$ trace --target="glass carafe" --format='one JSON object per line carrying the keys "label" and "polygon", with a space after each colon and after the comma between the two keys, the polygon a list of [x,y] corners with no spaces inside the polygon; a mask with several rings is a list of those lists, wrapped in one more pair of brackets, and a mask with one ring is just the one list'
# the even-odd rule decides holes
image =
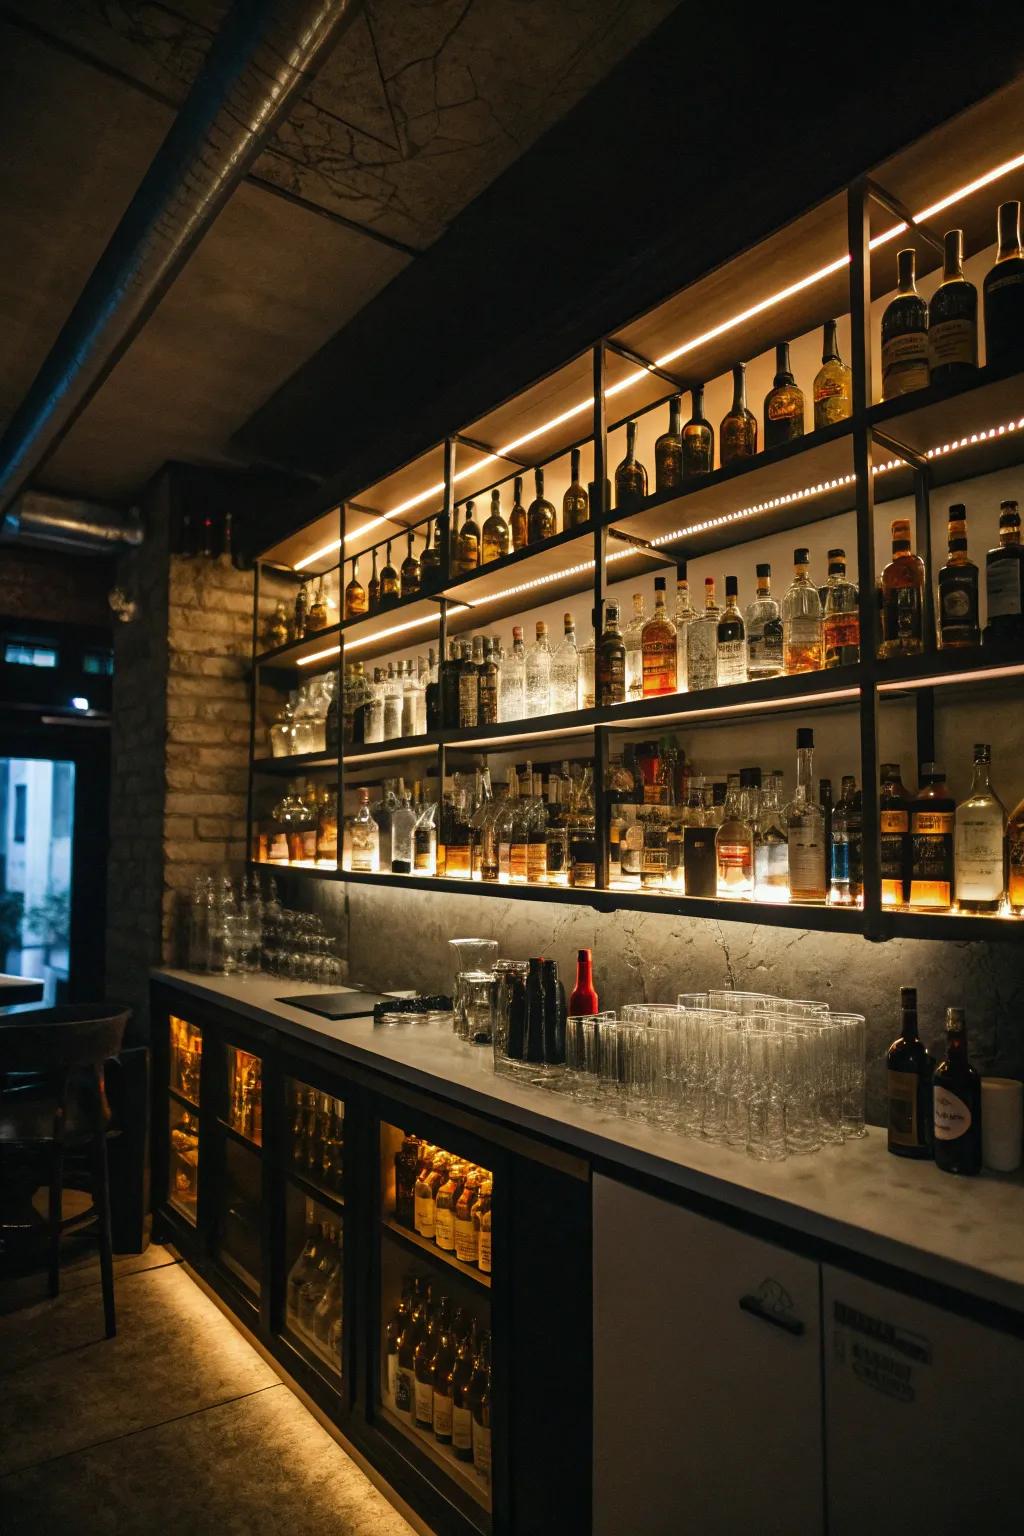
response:
{"label": "glass carafe", "polygon": [[469,1022],[467,1012],[467,985],[463,979],[467,974],[493,971],[499,948],[497,940],[474,938],[460,938],[448,940],[452,956],[453,972],[453,1030],[462,1038],[468,1038]]}

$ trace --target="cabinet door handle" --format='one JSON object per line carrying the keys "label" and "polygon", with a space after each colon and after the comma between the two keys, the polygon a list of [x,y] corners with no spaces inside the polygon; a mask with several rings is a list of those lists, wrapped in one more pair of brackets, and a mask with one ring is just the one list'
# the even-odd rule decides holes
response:
{"label": "cabinet door handle", "polygon": [[750,1294],[740,1297],[739,1304],[740,1309],[794,1336],[802,1336],[805,1332],[805,1324],[799,1319],[783,1314],[779,1314],[769,1310],[758,1296]]}

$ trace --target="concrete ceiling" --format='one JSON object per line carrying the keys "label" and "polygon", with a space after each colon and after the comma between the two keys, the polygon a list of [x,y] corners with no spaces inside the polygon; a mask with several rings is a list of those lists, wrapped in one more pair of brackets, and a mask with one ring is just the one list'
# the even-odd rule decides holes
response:
{"label": "concrete ceiling", "polygon": [[[249,462],[232,438],[263,402],[439,237],[470,202],[573,106],[673,9],[673,0],[402,0],[370,0],[292,117],[267,149],[133,346],[37,478],[52,488],[113,499],[130,499],[167,458],[219,464]],[[17,407],[153,156],[200,65],[227,5],[217,0],[14,0],[0,15],[0,172],[0,317],[8,344],[0,389],[0,426]]]}

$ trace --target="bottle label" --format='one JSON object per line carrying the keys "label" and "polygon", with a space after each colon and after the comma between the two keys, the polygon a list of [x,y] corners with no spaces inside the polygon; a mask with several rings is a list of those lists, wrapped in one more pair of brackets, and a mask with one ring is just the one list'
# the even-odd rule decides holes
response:
{"label": "bottle label", "polygon": [[415,1417],[417,1425],[431,1426],[433,1422],[433,1389],[431,1383],[424,1383],[416,1379],[415,1384]]}
{"label": "bottle label", "polygon": [[528,866],[528,845],[524,843],[513,843],[510,847],[509,872],[513,880],[523,881],[527,880]]}
{"label": "bottle label", "polygon": [[957,898],[987,901],[1000,899],[1003,889],[1003,842],[1001,817],[997,822],[984,818],[972,819],[968,813],[961,816],[957,822],[955,846],[955,866]]}
{"label": "bottle label", "polygon": [[930,381],[928,362],[928,340],[926,331],[916,331],[901,334],[883,343],[882,358],[883,395],[887,398],[927,387]]}
{"label": "bottle label", "polygon": [[772,421],[790,421],[800,416],[801,402],[792,394],[781,394],[770,397],[767,410],[767,418]]}
{"label": "bottle label", "polygon": [[491,1273],[492,1238],[490,1229],[481,1228],[479,1232],[478,1255],[478,1266],[483,1273]]}
{"label": "bottle label", "polygon": [[961,625],[966,622],[975,621],[975,590],[972,575],[965,574],[958,576],[948,576],[940,587],[940,607],[943,622],[955,625]]}
{"label": "bottle label", "polygon": [[934,1131],[936,1139],[944,1141],[953,1141],[961,1138],[970,1130],[972,1123],[971,1111],[965,1102],[958,1096],[945,1087],[936,1085],[933,1090],[934,1108]]}
{"label": "bottle label", "polygon": [[438,1206],[435,1213],[434,1239],[438,1247],[449,1252],[454,1251],[455,1242],[454,1235],[454,1219],[452,1209]]}
{"label": "bottle label", "polygon": [[457,1451],[470,1451],[472,1447],[473,1424],[471,1412],[468,1408],[454,1405],[452,1415],[452,1447]]}
{"label": "bottle label", "polygon": [[435,1227],[435,1202],[431,1196],[417,1194],[415,1200],[415,1225],[417,1233],[426,1238],[433,1238]]}
{"label": "bottle label", "polygon": [[909,830],[909,814],[907,810],[898,809],[896,810],[882,810],[879,817],[880,831],[884,834],[906,834]]}
{"label": "bottle label", "polygon": [[396,1412],[405,1417],[411,1417],[413,1408],[413,1382],[411,1374],[407,1369],[399,1369],[396,1374],[394,1394],[394,1403]]}
{"label": "bottle label", "polygon": [[936,368],[943,365],[960,363],[977,366],[977,326],[975,321],[968,317],[961,317],[930,324],[928,334],[928,349],[931,367]]}
{"label": "bottle label", "polygon": [[455,1250],[457,1258],[463,1262],[472,1264],[476,1262],[477,1254],[477,1237],[470,1217],[469,1219],[456,1219],[455,1226]]}
{"label": "bottle label", "polygon": [[1020,283],[1024,283],[1024,267],[1018,264],[1011,266],[1008,261],[1006,265],[1008,269],[1004,275],[996,275],[999,271],[999,264],[994,267],[987,280],[985,289],[986,297],[1005,288],[1015,286]]}
{"label": "bottle label", "polygon": [[889,1070],[887,1074],[888,1118],[888,1139],[890,1144],[916,1148],[923,1145],[918,1126],[918,1077],[915,1073]]}
{"label": "bottle label", "polygon": [[791,828],[789,834],[789,860],[791,888],[794,894],[800,893],[823,894],[825,882],[825,866],[823,832],[814,828]]}
{"label": "bottle label", "polygon": [[472,1425],[472,1443],[474,1467],[480,1476],[485,1479],[489,1479],[491,1471],[491,1431],[489,1426],[482,1426],[473,1418]]}
{"label": "bottle label", "polygon": [[547,877],[547,846],[546,842],[529,842],[527,849],[527,877],[529,881],[543,883]]}
{"label": "bottle label", "polygon": [[642,690],[644,696],[659,695],[676,691],[676,650],[674,641],[664,644],[660,641],[645,644],[642,649]]}
{"label": "bottle label", "polygon": [[1000,616],[1016,617],[1022,614],[1022,574],[1024,570],[1024,560],[1012,559],[997,559],[987,566],[987,589],[989,618]]}
{"label": "bottle label", "polygon": [[914,811],[913,816],[913,831],[915,835],[944,836],[952,834],[954,829],[955,815],[954,811]]}
{"label": "bottle label", "polygon": [[746,681],[746,661],[744,640],[720,642],[717,651],[717,670],[716,679],[718,687]]}
{"label": "bottle label", "polygon": [[387,1393],[393,1402],[397,1402],[399,1373],[397,1352],[389,1352],[387,1356]]}
{"label": "bottle label", "polygon": [[435,1435],[440,1439],[450,1440],[453,1432],[453,1406],[451,1397],[434,1391],[433,1398],[433,1427]]}
{"label": "bottle label", "polygon": [[814,383],[813,392],[813,398],[815,405],[834,397],[845,397],[849,391],[844,377],[834,374],[819,374]]}

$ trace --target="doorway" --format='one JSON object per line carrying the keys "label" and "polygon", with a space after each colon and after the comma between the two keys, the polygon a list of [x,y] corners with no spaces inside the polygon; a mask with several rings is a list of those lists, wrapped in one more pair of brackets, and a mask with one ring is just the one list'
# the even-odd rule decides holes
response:
{"label": "doorway", "polygon": [[44,982],[43,1004],[48,1006],[67,1001],[70,969],[71,892],[74,842],[75,762],[37,758],[1,757],[0,762],[0,971],[37,978]]}

